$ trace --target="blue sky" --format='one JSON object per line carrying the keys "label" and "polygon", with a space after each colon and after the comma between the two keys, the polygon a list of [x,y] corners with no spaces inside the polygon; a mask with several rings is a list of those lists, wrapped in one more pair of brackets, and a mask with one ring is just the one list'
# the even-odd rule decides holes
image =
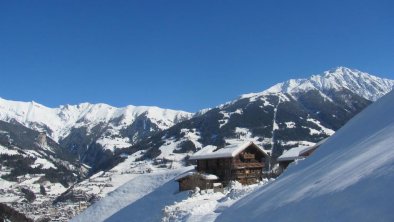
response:
{"label": "blue sky", "polygon": [[292,78],[302,78],[338,66],[347,66],[388,78],[394,78],[394,0],[366,1],[362,0],[346,1],[288,1],[278,0],[264,1],[200,0],[88,1],[72,0],[24,1],[0,1],[0,97],[7,99],[38,102],[53,107],[63,104],[74,104],[82,102],[102,102],[117,106],[134,105],[155,105],[161,107],[194,111],[226,102],[244,93],[261,91],[274,84]]}

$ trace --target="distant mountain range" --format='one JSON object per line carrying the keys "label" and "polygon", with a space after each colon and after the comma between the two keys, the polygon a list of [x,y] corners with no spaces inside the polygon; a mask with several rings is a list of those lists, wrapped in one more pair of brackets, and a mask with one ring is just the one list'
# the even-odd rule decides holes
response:
{"label": "distant mountain range", "polygon": [[37,131],[44,132],[53,140],[73,154],[75,159],[79,159],[83,162],[94,167],[94,163],[101,160],[91,157],[105,156],[105,152],[112,151],[117,148],[122,148],[129,147],[139,141],[155,133],[168,128],[184,120],[191,118],[193,114],[181,111],[141,106],[142,107],[130,106],[119,108],[114,107],[104,104],[94,104],[84,103],[77,105],[67,105],[56,108],[49,108],[35,102],[17,102],[0,99],[0,120],[7,122],[18,122],[24,126]]}
{"label": "distant mountain range", "polygon": [[[315,142],[330,135],[353,116],[374,101],[391,90],[394,84],[393,80],[384,79],[356,70],[343,67],[339,67],[319,75],[315,75],[307,79],[293,79],[276,85],[260,93],[252,93],[243,95],[238,99],[211,109],[201,111],[196,114],[154,107],[143,107],[130,106],[119,108],[113,107],[106,104],[94,104],[84,103],[77,105],[66,105],[55,108],[49,108],[35,102],[17,102],[0,99],[0,120],[10,123],[17,123],[36,131],[44,132],[54,141],[69,152],[74,158],[96,169],[101,169],[100,165],[108,160],[116,150],[130,150],[143,149],[156,150],[154,156],[159,154],[163,136],[179,140],[184,139],[183,149],[192,151],[206,145],[213,145],[224,146],[227,140],[240,138],[257,140],[267,149],[274,147],[274,155],[280,154],[282,150],[303,143]],[[193,131],[197,136],[193,139],[182,138],[186,131]]]}

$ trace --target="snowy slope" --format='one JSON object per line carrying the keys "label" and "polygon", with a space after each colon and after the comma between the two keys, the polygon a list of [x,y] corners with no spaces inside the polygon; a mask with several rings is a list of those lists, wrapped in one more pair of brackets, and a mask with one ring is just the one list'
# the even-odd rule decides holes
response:
{"label": "snowy slope", "polygon": [[9,122],[13,119],[26,126],[33,129],[47,131],[48,135],[56,141],[58,141],[68,135],[72,128],[87,127],[91,129],[101,123],[112,123],[115,127],[124,128],[132,124],[137,117],[144,114],[161,129],[165,129],[184,119],[190,118],[192,114],[187,112],[163,109],[157,107],[139,106],[129,106],[118,108],[105,104],[94,104],[84,103],[77,105],[67,105],[56,108],[50,108],[34,102],[23,102],[7,100],[0,98],[0,120]]}
{"label": "snowy slope", "polygon": [[216,211],[232,204],[238,199],[258,188],[266,185],[270,181],[264,180],[259,183],[248,186],[243,186],[239,183],[235,182],[223,191],[214,193],[213,190],[204,190],[193,192],[179,192],[178,184],[174,179],[178,175],[182,174],[192,168],[190,167],[179,167],[181,168],[167,170],[153,169],[153,172],[136,176],[122,186],[115,190],[70,221],[144,221],[148,222],[153,221],[211,221],[219,215]]}
{"label": "snowy slope", "polygon": [[324,144],[309,158],[291,167],[274,183],[266,187],[259,189],[236,203],[228,209],[219,217],[218,221],[342,221],[394,221],[392,210],[394,203],[394,194],[391,190],[394,186],[394,93],[393,91],[370,106],[364,111],[355,117]]}
{"label": "snowy slope", "polygon": [[161,211],[164,206],[170,204],[179,199],[185,198],[186,193],[180,196],[174,195],[178,190],[177,183],[172,179],[177,175],[189,169],[191,167],[174,170],[162,170],[154,173],[142,174],[132,179],[125,184],[109,194],[107,197],[96,203],[72,220],[73,221],[127,221],[159,221],[161,216]]}

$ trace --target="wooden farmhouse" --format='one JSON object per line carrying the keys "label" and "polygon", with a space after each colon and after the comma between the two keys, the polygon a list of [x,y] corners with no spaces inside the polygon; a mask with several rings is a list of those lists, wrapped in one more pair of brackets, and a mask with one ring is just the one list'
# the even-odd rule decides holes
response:
{"label": "wooden farmhouse", "polygon": [[279,164],[279,171],[281,172],[287,168],[289,164],[299,159],[303,159],[311,155],[314,151],[320,147],[320,145],[324,143],[327,139],[325,139],[321,141],[312,146],[303,146],[292,148],[286,151],[280,156],[276,159]]}
{"label": "wooden farmhouse", "polygon": [[[196,161],[197,165],[194,173],[176,178],[179,183],[181,190],[193,189],[193,187],[186,184],[197,184],[201,188],[213,188],[219,182],[224,185],[226,185],[231,181],[237,181],[243,184],[252,184],[262,180],[262,172],[265,167],[265,163],[269,160],[269,156],[263,149],[252,142],[249,142],[241,145],[235,145],[229,146],[219,149],[215,146],[209,146],[205,147],[190,157],[190,160]],[[191,182],[191,180],[196,180],[199,182]],[[201,184],[207,185],[201,187]],[[197,176],[200,179],[196,179]]]}

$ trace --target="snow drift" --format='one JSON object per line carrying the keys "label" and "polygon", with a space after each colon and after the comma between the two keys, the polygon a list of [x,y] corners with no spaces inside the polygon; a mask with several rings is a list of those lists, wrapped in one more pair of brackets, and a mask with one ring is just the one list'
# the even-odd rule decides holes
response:
{"label": "snow drift", "polygon": [[257,190],[225,210],[217,220],[222,221],[352,221],[394,221],[394,215],[392,211],[394,204],[394,194],[392,190],[394,183],[394,94],[393,91],[370,106],[350,121],[324,144],[309,158],[289,168],[276,182]]}

